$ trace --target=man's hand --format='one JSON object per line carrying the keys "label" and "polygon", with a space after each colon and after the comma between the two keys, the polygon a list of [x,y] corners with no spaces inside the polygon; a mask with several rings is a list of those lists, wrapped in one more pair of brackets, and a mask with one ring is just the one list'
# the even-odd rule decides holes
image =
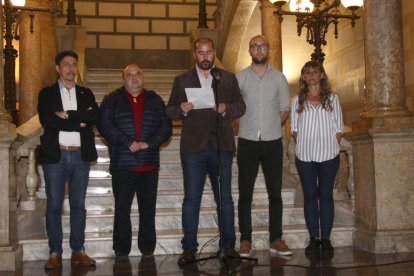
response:
{"label": "man's hand", "polygon": [[66,111],[58,111],[60,112],[55,112],[55,113],[59,118],[64,119],[65,119],[65,117]]}
{"label": "man's hand", "polygon": [[140,150],[144,150],[148,148],[149,147],[147,143],[143,142],[138,142],[139,146],[140,146]]}
{"label": "man's hand", "polygon": [[129,148],[131,152],[137,152],[140,148],[140,146],[138,142],[134,141],[130,146]]}
{"label": "man's hand", "polygon": [[226,105],[223,103],[219,103],[218,107],[218,109],[215,105],[214,110],[219,113],[223,113],[226,112]]}
{"label": "man's hand", "polygon": [[180,105],[181,110],[183,113],[187,113],[192,110],[194,106],[193,105],[191,102],[182,102]]}
{"label": "man's hand", "polygon": [[131,152],[136,152],[142,150],[144,150],[148,148],[148,144],[144,142],[140,142],[134,141],[130,146],[129,148]]}

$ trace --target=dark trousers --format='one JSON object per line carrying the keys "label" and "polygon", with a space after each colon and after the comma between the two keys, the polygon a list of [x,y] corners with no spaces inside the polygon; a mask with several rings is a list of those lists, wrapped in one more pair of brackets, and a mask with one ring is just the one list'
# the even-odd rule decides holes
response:
{"label": "dark trousers", "polygon": [[252,237],[252,230],[251,209],[254,187],[259,168],[259,164],[261,164],[265,179],[269,202],[269,239],[270,243],[282,236],[282,226],[283,204],[281,195],[282,181],[283,157],[283,144],[281,139],[269,141],[255,141],[238,138],[238,145],[237,160],[239,172],[239,195],[238,208],[239,228],[241,235],[240,240],[246,240],[251,241]]}
{"label": "dark trousers", "polygon": [[[322,162],[305,162],[296,158],[296,163],[302,186],[304,197],[304,212],[306,224],[311,237],[318,237],[320,233],[322,238],[329,238],[332,230],[334,217],[334,209],[333,190],[336,176],[339,166],[339,154],[335,158]],[[320,228],[321,233],[318,232]]]}
{"label": "dark trousers", "polygon": [[135,172],[127,170],[118,170],[112,172],[112,185],[115,202],[115,214],[113,236],[113,248],[115,252],[119,252],[125,254],[129,254],[131,250],[132,232],[130,213],[131,213],[131,206],[136,193],[138,203],[139,215],[138,248],[143,254],[155,251],[156,241],[155,219],[158,179],[159,173],[157,168],[150,171],[142,172]]}

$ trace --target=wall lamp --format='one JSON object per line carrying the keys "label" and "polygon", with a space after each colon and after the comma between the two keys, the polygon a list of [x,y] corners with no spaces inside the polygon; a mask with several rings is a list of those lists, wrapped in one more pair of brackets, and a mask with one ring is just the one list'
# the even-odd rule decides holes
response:
{"label": "wall lamp", "polygon": [[[363,5],[363,0],[290,0],[289,7],[291,11],[284,10],[283,7],[289,1],[283,0],[268,0],[276,6],[274,14],[279,17],[281,23],[284,15],[292,15],[296,16],[297,28],[297,33],[300,37],[304,26],[306,29],[306,41],[315,47],[315,49],[311,56],[311,59],[323,63],[325,54],[322,51],[322,46],[327,44],[325,37],[328,31],[329,25],[333,24],[335,29],[334,32],[336,39],[338,36],[338,27],[339,19],[347,19],[351,20],[351,26],[355,27],[355,20],[361,18],[354,12]],[[351,11],[351,14],[342,14],[340,10],[340,3],[346,8]]]}

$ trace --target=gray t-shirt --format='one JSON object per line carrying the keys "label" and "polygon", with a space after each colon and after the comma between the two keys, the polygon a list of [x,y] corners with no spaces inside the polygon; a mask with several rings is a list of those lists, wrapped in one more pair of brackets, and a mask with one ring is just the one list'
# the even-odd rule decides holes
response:
{"label": "gray t-shirt", "polygon": [[239,133],[239,137],[250,140],[257,141],[261,140],[266,141],[275,140],[281,138],[283,134],[283,130],[281,124],[279,112],[290,112],[290,105],[288,84],[285,76],[280,72],[269,65],[265,74],[261,79],[257,74],[250,66],[240,72],[236,75],[242,95],[246,105],[246,113],[240,118]]}

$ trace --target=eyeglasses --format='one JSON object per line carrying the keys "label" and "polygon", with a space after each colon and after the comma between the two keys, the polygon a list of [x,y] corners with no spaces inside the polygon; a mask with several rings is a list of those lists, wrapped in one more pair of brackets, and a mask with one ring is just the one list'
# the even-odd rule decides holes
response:
{"label": "eyeglasses", "polygon": [[269,46],[266,44],[252,44],[251,46],[250,44],[250,49],[257,51],[258,50],[268,50]]}

